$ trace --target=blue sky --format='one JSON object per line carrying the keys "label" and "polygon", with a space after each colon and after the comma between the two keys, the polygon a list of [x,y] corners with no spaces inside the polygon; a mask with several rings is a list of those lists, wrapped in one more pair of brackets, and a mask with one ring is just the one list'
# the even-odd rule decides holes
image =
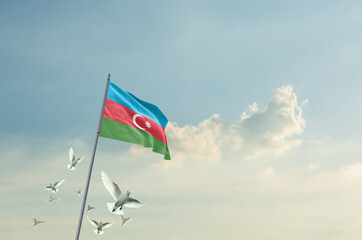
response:
{"label": "blue sky", "polygon": [[[107,74],[112,73],[112,80],[122,88],[160,107],[170,122],[167,129],[172,161],[168,163],[146,149],[107,139],[100,139],[89,198],[98,206],[90,217],[117,221],[117,227],[110,228],[102,237],[107,240],[119,236],[131,239],[218,239],[227,235],[229,239],[360,239],[362,219],[361,195],[359,189],[362,182],[361,146],[362,132],[359,127],[362,116],[359,110],[362,104],[360,59],[362,54],[362,35],[359,30],[362,22],[362,4],[358,1],[181,1],[11,1],[1,0],[0,5],[0,95],[1,105],[0,148],[3,164],[0,173],[0,199],[0,238],[13,239],[48,239],[50,233],[56,229],[64,234],[53,239],[74,237],[81,201],[72,193],[84,184],[101,105]],[[123,230],[119,225],[119,220],[106,211],[105,202],[111,199],[99,180],[102,169],[141,201],[150,205],[128,212],[133,219]],[[61,178],[67,178],[59,195],[62,200],[52,205],[46,203],[48,195],[42,187]],[[87,157],[74,174],[66,171],[69,147]],[[88,222],[84,222],[81,238],[96,239]],[[48,221],[42,226],[32,229],[31,214]]]}

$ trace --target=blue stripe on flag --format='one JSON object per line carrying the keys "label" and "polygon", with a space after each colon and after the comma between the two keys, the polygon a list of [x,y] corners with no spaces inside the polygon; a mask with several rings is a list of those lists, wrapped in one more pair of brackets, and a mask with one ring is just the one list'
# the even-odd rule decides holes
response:
{"label": "blue stripe on flag", "polygon": [[164,128],[165,128],[168,122],[167,118],[164,115],[157,106],[154,105],[139,99],[132,94],[124,90],[117,86],[114,82],[110,81],[107,97],[108,98],[140,114],[148,117],[152,119],[159,124]]}

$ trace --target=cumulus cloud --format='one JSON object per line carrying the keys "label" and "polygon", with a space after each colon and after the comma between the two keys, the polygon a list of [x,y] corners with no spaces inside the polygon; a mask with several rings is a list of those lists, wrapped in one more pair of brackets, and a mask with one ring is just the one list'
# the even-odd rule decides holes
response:
{"label": "cumulus cloud", "polygon": [[302,115],[302,107],[298,104],[297,97],[291,86],[285,86],[275,90],[267,106],[261,110],[250,107],[250,114],[244,112],[240,121],[236,124],[235,128],[237,134],[234,138],[239,139],[237,147],[248,148],[252,154],[258,154],[272,151],[273,152],[278,152],[283,151],[300,144],[302,140],[299,138],[292,138],[303,133],[305,125],[305,121]]}
{"label": "cumulus cloud", "polygon": [[247,111],[243,112],[239,120],[234,122],[223,119],[220,115],[216,114],[196,125],[190,125],[180,126],[176,123],[170,122],[166,129],[169,144],[173,157],[180,162],[184,162],[190,159],[199,159],[213,161],[221,159],[224,154],[231,152],[241,154],[245,157],[251,158],[257,156],[270,153],[281,153],[289,149],[302,143],[301,135],[305,127],[305,120],[302,115],[302,107],[303,103],[299,104],[296,95],[291,86],[284,86],[274,90],[269,102],[265,108],[259,109],[258,104],[254,103],[249,106]]}

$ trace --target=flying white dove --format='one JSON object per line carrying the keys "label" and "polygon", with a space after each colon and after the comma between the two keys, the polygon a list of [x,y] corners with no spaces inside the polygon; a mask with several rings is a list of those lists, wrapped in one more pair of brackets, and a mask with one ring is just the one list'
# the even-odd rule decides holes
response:
{"label": "flying white dove", "polygon": [[50,183],[49,185],[44,188],[47,190],[49,190],[54,193],[58,192],[60,190],[56,187],[59,187],[65,180],[64,178],[63,180],[56,182],[53,184]]}
{"label": "flying white dove", "polygon": [[81,193],[82,188],[78,189],[80,190],[75,191],[80,197],[82,193],[82,191]]}
{"label": "flying white dove", "polygon": [[131,218],[129,217],[125,217],[122,215],[121,214],[122,220],[121,225],[124,226],[126,222],[131,220]]}
{"label": "flying white dove", "polygon": [[123,194],[122,193],[117,184],[113,182],[112,181],[105,172],[102,171],[101,176],[103,182],[105,187],[114,199],[117,202],[113,203],[107,203],[107,206],[109,210],[113,213],[117,215],[122,215],[124,214],[122,208],[123,206],[131,208],[136,208],[144,206],[137,200],[129,197],[130,193],[129,191]]}
{"label": "flying white dove", "polygon": [[51,195],[49,197],[48,203],[52,203],[53,202],[61,200],[58,198],[56,198]]}
{"label": "flying white dove", "polygon": [[89,212],[93,209],[94,209],[96,208],[90,205],[87,205],[87,212]]}
{"label": "flying white dove", "polygon": [[111,227],[114,223],[113,221],[112,223],[106,222],[107,223],[98,222],[94,220],[92,220],[87,217],[88,220],[92,225],[96,227],[97,228],[93,231],[97,234],[100,235],[104,233],[103,228],[107,228]]}
{"label": "flying white dove", "polygon": [[76,158],[74,152],[72,148],[70,148],[69,153],[70,164],[67,165],[68,169],[72,171],[75,170],[75,166],[85,158],[85,156],[84,156],[80,158]]}
{"label": "flying white dove", "polygon": [[35,227],[39,224],[41,223],[45,223],[45,221],[43,221],[37,220],[34,216],[33,218],[33,227]]}

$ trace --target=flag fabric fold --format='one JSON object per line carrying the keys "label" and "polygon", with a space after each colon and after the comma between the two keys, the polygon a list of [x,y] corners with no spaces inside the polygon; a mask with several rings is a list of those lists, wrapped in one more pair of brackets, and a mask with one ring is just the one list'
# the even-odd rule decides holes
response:
{"label": "flag fabric fold", "polygon": [[104,112],[100,134],[101,137],[103,137],[128,142],[152,148],[153,152],[162,154],[166,160],[171,160],[165,132],[165,128],[168,122],[167,119],[157,106],[144,101],[136,97],[132,94],[122,89],[111,81],[110,80]]}

